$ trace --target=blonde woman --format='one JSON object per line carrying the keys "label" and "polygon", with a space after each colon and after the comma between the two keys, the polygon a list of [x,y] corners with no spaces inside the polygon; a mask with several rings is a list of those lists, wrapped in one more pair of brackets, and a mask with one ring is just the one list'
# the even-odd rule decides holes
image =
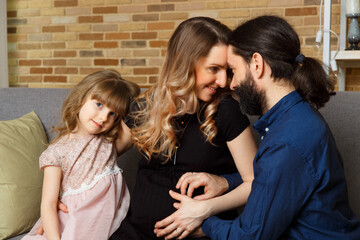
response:
{"label": "blonde woman", "polygon": [[[169,190],[177,191],[181,187],[178,183],[181,176],[186,173],[202,172],[211,173],[214,178],[218,175],[240,172],[243,181],[238,192],[236,206],[245,204],[251,189],[251,184],[253,177],[253,169],[252,164],[256,149],[247,117],[240,112],[238,103],[227,94],[227,60],[228,38],[230,31],[226,26],[213,19],[205,17],[195,17],[182,22],[175,31],[170,39],[163,68],[157,84],[139,97],[132,107],[126,123],[131,130],[133,142],[144,155],[140,161],[135,185],[132,195],[129,212],[119,228],[110,239],[157,239],[154,229],[156,223],[172,214],[176,211],[173,205],[174,201],[169,194]],[[196,196],[204,199],[224,193],[228,188],[226,179],[224,185],[216,193],[204,183],[201,187],[193,186],[189,195]],[[182,229],[173,228],[172,237],[184,237],[190,233]],[[225,219],[231,219],[237,216],[236,211],[227,211],[220,216]]]}

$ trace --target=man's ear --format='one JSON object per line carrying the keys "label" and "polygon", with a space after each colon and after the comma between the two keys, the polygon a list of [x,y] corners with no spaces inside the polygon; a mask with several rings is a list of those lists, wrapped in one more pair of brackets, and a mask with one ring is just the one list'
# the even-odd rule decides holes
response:
{"label": "man's ear", "polygon": [[255,78],[259,79],[263,77],[264,73],[264,71],[265,63],[263,58],[259,53],[255,52],[252,57],[250,65],[250,70],[252,71],[254,78]]}

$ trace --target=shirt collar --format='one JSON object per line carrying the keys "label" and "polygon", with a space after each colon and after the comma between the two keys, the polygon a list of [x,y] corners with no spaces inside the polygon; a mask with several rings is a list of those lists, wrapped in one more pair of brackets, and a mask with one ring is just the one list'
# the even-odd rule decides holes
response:
{"label": "shirt collar", "polygon": [[294,105],[303,100],[297,91],[296,90],[292,92],[285,96],[278,102],[268,111],[253,125],[254,129],[262,135],[266,132],[268,132],[271,127],[271,126],[275,121],[279,119]]}

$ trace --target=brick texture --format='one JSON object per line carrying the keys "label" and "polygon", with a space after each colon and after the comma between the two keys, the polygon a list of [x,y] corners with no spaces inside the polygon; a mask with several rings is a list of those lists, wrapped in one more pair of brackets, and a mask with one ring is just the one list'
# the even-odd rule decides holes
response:
{"label": "brick texture", "polygon": [[46,66],[61,66],[66,65],[66,60],[64,59],[46,59],[48,60],[43,60],[43,65]]}
{"label": "brick texture", "polygon": [[42,79],[41,76],[37,76],[33,75],[35,76],[20,76],[19,79],[19,83],[23,83],[36,82],[41,82]]}
{"label": "brick texture", "polygon": [[101,16],[79,16],[79,23],[98,23],[103,22],[103,17]]}
{"label": "brick texture", "polygon": [[53,71],[53,69],[49,67],[47,68],[31,68],[30,71],[31,74],[51,74]]}
{"label": "brick texture", "polygon": [[121,65],[124,66],[145,66],[146,62],[146,60],[144,59],[122,59],[121,61]]}
{"label": "brick texture", "polygon": [[17,17],[17,11],[7,11],[7,18],[10,18]]}
{"label": "brick texture", "polygon": [[132,39],[155,39],[157,36],[157,32],[136,32],[132,33]]}
{"label": "brick texture", "polygon": [[37,66],[41,65],[41,60],[20,60],[19,63],[20,66]]}
{"label": "brick texture", "polygon": [[157,14],[135,14],[133,17],[133,21],[155,21],[159,20],[159,15]]}
{"label": "brick texture", "polygon": [[54,75],[52,76],[44,76],[44,82],[58,82],[63,83],[67,81],[67,77],[65,76],[60,76]]}
{"label": "brick texture", "polygon": [[[259,0],[255,1],[243,0],[206,0],[202,1],[186,0],[39,0],[29,1],[21,0],[7,1],[7,28],[10,87],[72,87],[88,74],[102,69],[109,68],[117,69],[124,78],[137,83],[144,87],[149,87],[157,81],[165,55],[168,41],[176,27],[185,19],[196,16],[210,16],[233,28],[249,18],[265,14],[274,14],[285,18],[292,24],[299,35],[303,53],[310,57],[322,59],[322,53],[314,50],[315,35],[319,27],[319,10],[320,0]],[[360,69],[348,69],[346,89],[353,91],[360,91]],[[332,0],[332,30],[339,33],[340,26],[340,0]],[[337,41],[333,35],[331,40],[332,48],[336,49]]]}
{"label": "brick texture", "polygon": [[157,74],[159,73],[159,69],[157,68],[135,68],[134,70],[134,74],[137,75],[142,75],[153,74]]}
{"label": "brick texture", "polygon": [[18,49],[23,50],[29,49],[27,50],[34,49],[39,49],[41,48],[41,44],[39,43],[19,43],[18,45]]}
{"label": "brick texture", "polygon": [[102,40],[103,38],[103,34],[101,33],[95,33],[97,34],[89,33],[83,33],[79,35],[79,39],[82,40]]}
{"label": "brick texture", "polygon": [[76,55],[76,51],[54,51],[54,57],[62,57],[60,58],[69,57],[75,57]]}
{"label": "brick texture", "polygon": [[174,11],[175,7],[175,5],[173,4],[156,4],[152,5],[148,5],[147,8],[148,12],[153,12],[170,11]]}
{"label": "brick texture", "polygon": [[81,68],[80,70],[80,74],[87,75],[97,71],[103,70],[105,68]]}
{"label": "brick texture", "polygon": [[130,33],[108,33],[105,35],[105,39],[108,40],[113,40],[128,39],[130,38]]}
{"label": "brick texture", "polygon": [[285,10],[285,15],[288,16],[299,16],[316,15],[317,13],[317,9],[314,7],[308,7],[304,8],[290,8]]}
{"label": "brick texture", "polygon": [[65,26],[44,26],[42,29],[43,32],[65,32]]}
{"label": "brick texture", "polygon": [[117,48],[118,46],[118,42],[95,42],[94,44],[94,48]]}
{"label": "brick texture", "polygon": [[51,43],[42,43],[41,46],[43,49],[65,49],[65,42],[57,42],[59,43],[53,42],[55,43],[49,42]]}
{"label": "brick texture", "polygon": [[115,6],[111,7],[94,7],[93,9],[93,13],[96,14],[104,14],[113,13],[117,13],[117,7]]}
{"label": "brick texture", "polygon": [[54,7],[74,7],[78,5],[78,1],[76,0],[63,0],[59,1],[55,0],[54,3]]}
{"label": "brick texture", "polygon": [[68,67],[59,67],[55,68],[55,74],[78,74],[78,68]]}
{"label": "brick texture", "polygon": [[148,29],[151,30],[159,30],[170,29],[174,29],[174,22],[162,22],[160,23],[149,23],[148,25]]}
{"label": "brick texture", "polygon": [[118,65],[119,64],[119,60],[117,59],[95,59],[94,61],[94,65],[110,66]]}

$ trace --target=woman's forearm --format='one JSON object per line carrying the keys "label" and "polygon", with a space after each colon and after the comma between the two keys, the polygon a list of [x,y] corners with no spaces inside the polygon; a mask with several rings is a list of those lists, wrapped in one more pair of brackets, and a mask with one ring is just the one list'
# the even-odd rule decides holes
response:
{"label": "woman's forearm", "polygon": [[249,195],[251,190],[251,186],[252,182],[243,182],[243,183],[233,190],[223,195],[210,199],[203,201],[206,206],[206,210],[204,213],[204,217],[207,218],[213,215],[215,215],[222,212],[240,207],[246,204]]}

